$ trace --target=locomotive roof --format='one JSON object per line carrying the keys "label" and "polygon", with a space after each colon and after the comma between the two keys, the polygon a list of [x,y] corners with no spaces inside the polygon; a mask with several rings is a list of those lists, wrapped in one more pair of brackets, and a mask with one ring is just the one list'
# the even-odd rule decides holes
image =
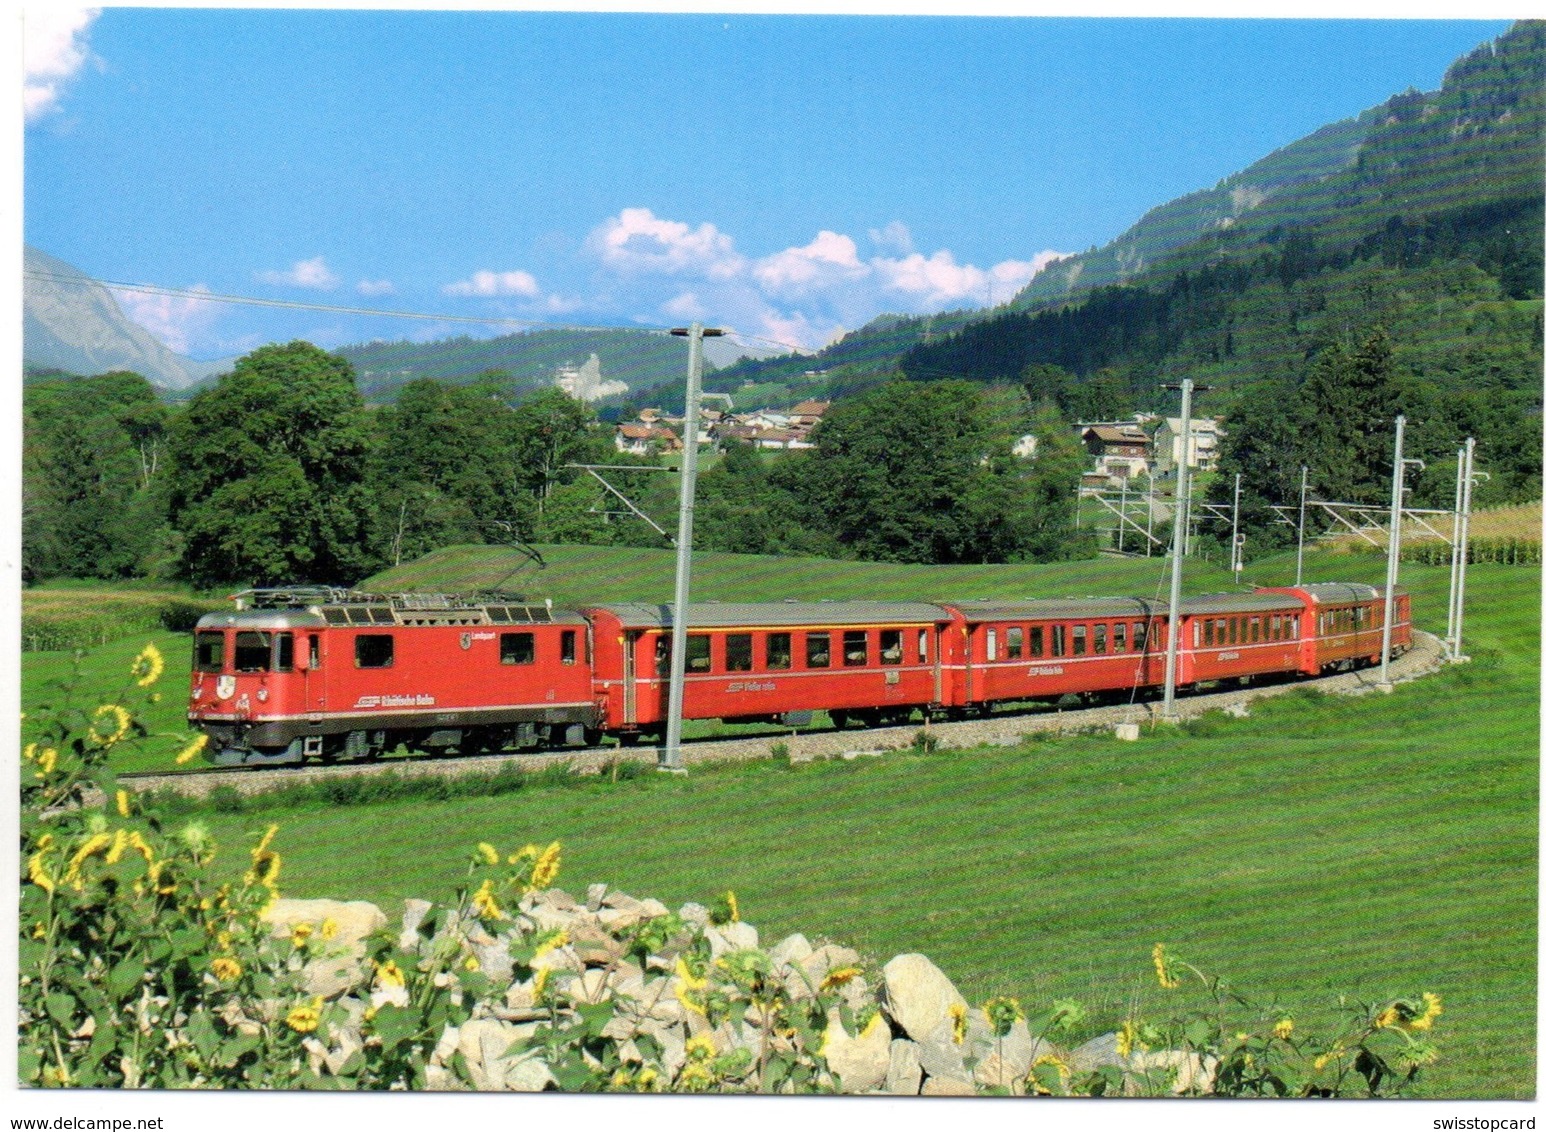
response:
{"label": "locomotive roof", "polygon": [[269,629],[331,626],[396,627],[497,625],[584,624],[583,616],[572,610],[552,608],[549,604],[532,604],[515,595],[369,594],[328,587],[294,587],[286,589],[252,590],[236,595],[237,609],[230,613],[211,613],[200,619],[198,627],[208,629],[235,625]]}
{"label": "locomotive roof", "polygon": [[[688,603],[687,625],[692,629],[750,626],[802,626],[936,623],[946,619],[946,612],[937,605],[918,602],[862,601],[805,602],[793,601],[777,603]],[[673,625],[671,604],[616,603],[585,607],[589,610],[605,611],[619,618],[625,626],[636,628],[661,628]]]}

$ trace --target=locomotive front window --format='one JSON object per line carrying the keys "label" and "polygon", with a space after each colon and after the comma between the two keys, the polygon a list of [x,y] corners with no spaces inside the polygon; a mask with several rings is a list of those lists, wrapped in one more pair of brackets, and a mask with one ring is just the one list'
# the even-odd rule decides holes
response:
{"label": "locomotive front window", "polygon": [[869,665],[868,643],[868,633],[864,630],[848,630],[843,633],[843,643],[844,665],[857,667]]}
{"label": "locomotive front window", "polygon": [[808,632],[806,636],[806,667],[811,668],[825,668],[830,667],[830,657],[831,653],[830,634],[826,632]]}
{"label": "locomotive front window", "polygon": [[792,635],[788,633],[768,633],[766,640],[766,665],[769,670],[786,670],[792,668]]}
{"label": "locomotive front window", "polygon": [[271,642],[269,634],[255,631],[240,631],[235,635],[234,666],[237,672],[250,673],[269,671],[270,666],[270,652]]}
{"label": "locomotive front window", "polygon": [[393,666],[394,638],[389,634],[363,634],[355,637],[355,656],[356,666],[360,668],[381,668]]}
{"label": "locomotive front window", "polygon": [[276,635],[274,667],[277,672],[289,672],[293,670],[294,664],[294,635],[290,633],[280,633]]}
{"label": "locomotive front window", "polygon": [[196,637],[195,650],[195,668],[200,671],[209,672],[221,672],[224,663],[225,639],[223,632],[199,632]]}
{"label": "locomotive front window", "polygon": [[747,672],[752,670],[752,633],[728,633],[725,639],[725,664],[727,672]]}
{"label": "locomotive front window", "polygon": [[526,665],[535,663],[535,634],[528,632],[502,633],[500,637],[500,663],[510,665]]}

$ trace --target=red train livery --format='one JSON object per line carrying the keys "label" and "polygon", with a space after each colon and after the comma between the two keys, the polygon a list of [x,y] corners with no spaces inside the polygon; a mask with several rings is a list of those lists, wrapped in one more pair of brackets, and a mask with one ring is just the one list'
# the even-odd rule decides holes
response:
{"label": "red train livery", "polygon": [[[210,759],[225,764],[368,759],[398,747],[466,752],[597,743],[606,734],[627,745],[665,731],[673,613],[670,605],[612,604],[565,610],[497,596],[377,595],[306,586],[245,592],[232,613],[206,615],[196,628],[188,721],[208,734]],[[1107,698],[1153,692],[1164,680],[1169,621],[1164,607],[1137,597],[1049,601],[700,603],[689,606],[683,717],[802,726],[824,710],[836,726],[898,724],[917,717],[961,718],[1009,702]],[[1329,583],[1192,597],[1179,606],[1177,686],[1322,673],[1379,662],[1385,592],[1363,584]],[[1404,652],[1411,642],[1409,597],[1397,589],[1391,651]]]}

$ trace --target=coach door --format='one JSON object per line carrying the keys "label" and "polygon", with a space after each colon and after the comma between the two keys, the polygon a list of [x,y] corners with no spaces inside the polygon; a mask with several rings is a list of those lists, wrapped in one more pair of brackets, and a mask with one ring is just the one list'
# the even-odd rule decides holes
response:
{"label": "coach door", "polygon": [[628,726],[637,723],[637,649],[642,633],[637,630],[628,630],[625,634],[622,683],[623,689],[623,723]]}

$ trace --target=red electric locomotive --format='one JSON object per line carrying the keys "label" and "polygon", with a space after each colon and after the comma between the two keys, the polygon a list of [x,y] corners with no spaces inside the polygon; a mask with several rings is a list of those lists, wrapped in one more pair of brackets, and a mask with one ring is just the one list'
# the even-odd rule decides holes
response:
{"label": "red electric locomotive", "polygon": [[[605,733],[628,745],[665,730],[673,611],[669,605],[619,604],[564,610],[499,596],[369,595],[322,587],[247,591],[232,614],[208,614],[196,627],[189,721],[209,735],[209,758],[218,763],[367,759],[398,747],[467,752],[598,742]],[[821,710],[840,728],[853,719],[868,726],[987,712],[1002,702],[1150,693],[1164,682],[1169,628],[1165,609],[1141,598],[1052,601],[699,603],[689,606],[683,717],[804,726]],[[1176,686],[1324,673],[1378,662],[1383,640],[1384,591],[1368,585],[1330,583],[1191,597],[1180,604]],[[1391,651],[1397,656],[1411,645],[1410,598],[1397,589]]]}
{"label": "red electric locomotive", "polygon": [[372,758],[399,745],[429,749],[496,750],[506,746],[595,742],[600,736],[591,680],[589,626],[579,614],[514,600],[476,600],[434,595],[378,596],[324,588],[249,591],[239,596],[236,613],[205,615],[196,625],[189,721],[208,735],[210,758],[217,763],[295,763],[311,756],[337,761]]}

